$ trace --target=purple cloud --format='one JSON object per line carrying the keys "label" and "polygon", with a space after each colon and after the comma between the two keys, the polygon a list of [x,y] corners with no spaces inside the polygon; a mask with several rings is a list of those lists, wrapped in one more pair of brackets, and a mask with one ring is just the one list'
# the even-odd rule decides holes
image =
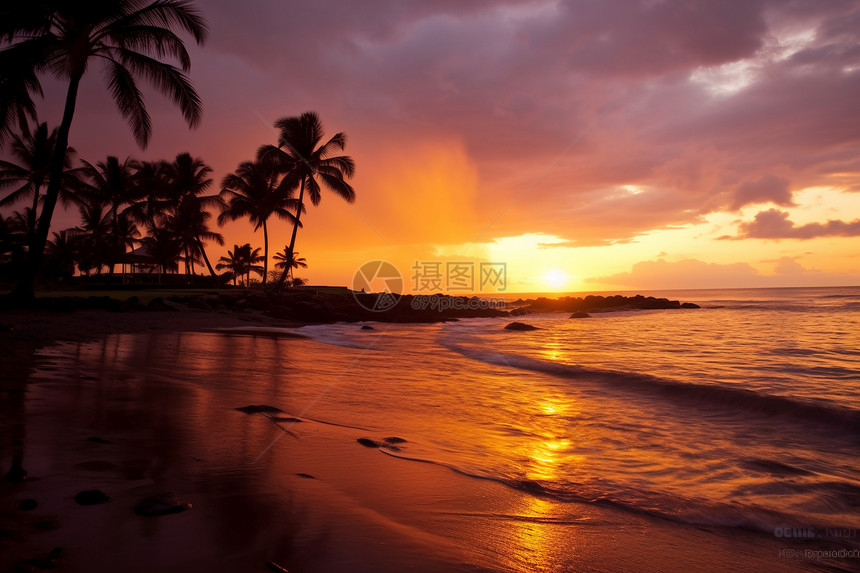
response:
{"label": "purple cloud", "polygon": [[860,219],[849,222],[838,220],[829,220],[825,223],[811,223],[799,226],[789,219],[788,213],[774,209],[758,212],[753,221],[741,223],[739,227],[740,235],[736,238],[785,239],[810,239],[822,237],[849,237],[860,236]]}

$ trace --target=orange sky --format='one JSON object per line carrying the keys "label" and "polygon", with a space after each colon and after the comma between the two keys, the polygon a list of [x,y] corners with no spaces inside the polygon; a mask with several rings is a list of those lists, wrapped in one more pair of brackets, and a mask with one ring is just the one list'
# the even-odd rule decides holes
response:
{"label": "orange sky", "polygon": [[[312,109],[320,113],[329,133],[345,130],[358,169],[353,206],[325,193],[319,208],[310,208],[296,246],[310,267],[300,274],[316,284],[349,284],[356,269],[368,259],[393,261],[410,285],[414,261],[506,262],[509,292],[860,284],[860,6],[858,2],[791,4],[760,1],[717,3],[510,0],[490,3],[368,1],[360,6],[326,0],[293,7],[271,0],[252,0],[239,9],[225,0],[198,2],[213,28],[208,45],[192,50],[192,76],[207,110],[201,128],[187,132],[178,111],[156,93],[146,93],[154,125],[150,148],[140,151],[107,95],[98,68],[91,71],[83,85],[70,142],[92,163],[110,154],[160,160],[186,150],[213,165],[216,182],[264,143],[275,143],[274,119]],[[241,220],[224,228],[226,247],[209,246],[215,260],[235,243],[263,244]],[[40,117],[54,125],[59,121],[62,86],[48,80]],[[283,248],[291,230],[276,222],[271,229],[271,252]],[[58,217],[55,229],[75,224],[74,216]]]}

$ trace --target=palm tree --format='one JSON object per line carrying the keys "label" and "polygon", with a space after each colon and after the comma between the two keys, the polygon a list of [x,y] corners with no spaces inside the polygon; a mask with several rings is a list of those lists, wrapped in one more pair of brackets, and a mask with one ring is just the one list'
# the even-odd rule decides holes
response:
{"label": "palm tree", "polygon": [[274,255],[274,259],[280,262],[274,264],[276,268],[286,270],[290,278],[292,278],[293,274],[292,270],[296,268],[307,268],[306,258],[302,257],[299,257],[299,252],[290,253],[289,250],[288,245],[286,245],[283,252],[280,252]]}
{"label": "palm tree", "polygon": [[217,277],[204,248],[203,239],[215,241],[220,245],[224,244],[222,234],[209,230],[208,223],[212,216],[208,208],[223,209],[224,204],[219,195],[201,195],[214,182],[209,176],[213,170],[199,158],[194,158],[188,153],[180,153],[172,163],[167,164],[166,169],[173,200],[173,227],[183,239],[186,252],[186,263],[192,262],[191,269],[193,273],[193,262],[198,255],[202,256],[212,277]]}
{"label": "palm tree", "polygon": [[256,248],[252,250],[250,243],[240,246],[235,244],[232,251],[228,250],[228,254],[226,257],[222,256],[216,266],[217,270],[227,269],[232,276],[234,287],[236,284],[236,278],[246,276],[245,285],[249,284],[251,271],[262,274],[263,270],[262,266],[255,264],[263,260],[259,253],[260,249]]}
{"label": "palm tree", "polygon": [[123,217],[118,211],[121,206],[133,203],[137,198],[138,188],[135,177],[140,164],[129,156],[121,162],[114,156],[108,156],[106,161],[98,162],[95,166],[86,161],[81,161],[84,165],[82,173],[90,180],[82,185],[81,195],[91,202],[99,203],[106,208],[105,221],[110,229],[107,248],[109,254],[107,262],[112,275],[114,270],[114,259],[125,253],[125,247],[133,244],[130,240],[140,234],[128,216]]}
{"label": "palm tree", "polygon": [[105,213],[105,206],[100,200],[86,199],[78,206],[81,218],[81,224],[72,231],[78,238],[80,248],[79,267],[82,272],[89,275],[91,270],[95,269],[97,274],[101,274],[102,268],[107,264],[110,257],[110,239],[112,227],[109,215]]}
{"label": "palm tree", "polygon": [[[30,239],[36,228],[36,221],[42,188],[48,183],[52,159],[57,137],[57,128],[49,131],[47,124],[43,122],[32,129],[25,122],[20,134],[13,134],[11,138],[11,154],[17,162],[0,160],[0,187],[19,186],[0,201],[0,206],[12,205],[23,199],[31,198],[32,206],[29,212],[32,218],[27,226],[31,230]],[[77,170],[71,170],[71,157],[75,150],[69,146],[64,162],[64,180],[58,198],[66,204],[70,203],[72,198],[67,191],[69,185],[76,181],[75,174]]]}
{"label": "palm tree", "polygon": [[[201,101],[184,72],[190,69],[190,58],[182,40],[173,30],[179,28],[192,35],[198,45],[204,41],[207,31],[205,23],[190,0],[155,0],[147,5],[141,0],[125,0],[78,2],[63,0],[43,0],[36,2],[17,2],[15,7],[3,7],[0,40],[12,43],[0,53],[0,63],[15,63],[7,69],[16,75],[3,81],[0,101],[13,102],[17,111],[11,114],[5,107],[0,114],[0,128],[7,128],[11,117],[24,115],[28,108],[29,95],[42,91],[36,74],[49,72],[68,83],[63,117],[59,127],[44,204],[26,268],[15,290],[18,296],[32,298],[37,274],[41,261],[60,187],[63,168],[80,82],[93,59],[103,60],[108,88],[122,115],[128,120],[134,136],[142,148],[147,145],[151,131],[151,121],[135,78],[142,77],[177,104],[190,128],[198,124],[202,114]],[[173,57],[179,61],[182,70],[157,58],[166,56]]]}
{"label": "palm tree", "polygon": [[267,220],[274,215],[295,225],[299,223],[294,213],[301,207],[299,201],[292,197],[293,188],[286,178],[281,178],[273,162],[259,159],[255,161],[245,161],[240,163],[236,171],[225,176],[222,182],[221,195],[226,205],[218,218],[219,225],[246,216],[254,226],[254,233],[262,226],[264,241],[264,260],[263,285],[267,283],[269,254]]}
{"label": "palm tree", "polygon": [[[300,188],[298,200],[301,210],[304,206],[304,197],[306,190],[313,206],[317,206],[321,199],[321,183],[336,194],[349,202],[355,202],[355,191],[344,179],[353,177],[356,167],[351,157],[345,155],[337,156],[332,154],[345,149],[346,135],[340,131],[323,144],[323,126],[316,112],[310,111],[298,116],[284,117],[275,122],[275,127],[280,130],[278,146],[266,145],[259,150],[258,155],[261,159],[271,160],[285,173],[285,177]],[[293,253],[302,210],[297,213],[287,253]],[[289,269],[285,269],[278,284],[283,284]]]}

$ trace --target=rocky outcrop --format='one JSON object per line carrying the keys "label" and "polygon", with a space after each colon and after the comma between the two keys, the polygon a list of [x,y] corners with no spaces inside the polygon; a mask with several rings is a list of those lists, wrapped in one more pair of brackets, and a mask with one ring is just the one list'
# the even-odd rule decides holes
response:
{"label": "rocky outcrop", "polygon": [[532,331],[540,329],[532,325],[520,322],[512,322],[504,327],[505,330],[518,331]]}

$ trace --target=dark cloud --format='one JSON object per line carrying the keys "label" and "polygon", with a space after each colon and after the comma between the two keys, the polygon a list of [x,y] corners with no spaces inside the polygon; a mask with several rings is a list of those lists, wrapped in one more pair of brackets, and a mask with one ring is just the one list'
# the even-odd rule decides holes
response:
{"label": "dark cloud", "polygon": [[[192,78],[207,108],[201,129],[188,133],[177,110],[163,97],[146,92],[155,127],[150,149],[141,154],[99,80],[83,87],[71,140],[82,156],[94,161],[107,154],[167,157],[188,149],[213,164],[217,178],[251,155],[261,143],[275,141],[271,125],[276,118],[315,108],[332,129],[347,131],[359,169],[357,210],[378,188],[373,175],[385,172],[381,148],[399,147],[401,155],[386,160],[412,166],[416,144],[429,140],[461,143],[477,174],[476,229],[462,229],[456,236],[477,234],[507,206],[516,201],[488,230],[490,238],[534,232],[553,234],[580,245],[629,241],[651,230],[695,223],[708,213],[765,202],[789,207],[793,190],[836,182],[846,190],[860,190],[860,91],[860,1],[747,0],[742,2],[543,0],[314,1],[280,0],[199,0],[212,28],[209,44],[192,50]],[[58,124],[63,90],[58,86],[42,118]],[[454,186],[438,190],[455,198],[463,191]],[[815,231],[807,225],[788,229],[793,233]],[[825,232],[835,233],[837,225],[820,224]],[[439,243],[453,238],[439,233]]]}
{"label": "dark cloud", "polygon": [[737,186],[733,193],[733,200],[730,206],[731,210],[737,210],[746,205],[751,204],[771,202],[785,206],[793,206],[792,195],[789,181],[771,174],[766,174],[757,179],[747,181]]}
{"label": "dark cloud", "polygon": [[838,220],[830,220],[825,223],[812,223],[801,225],[797,225],[789,219],[788,213],[774,209],[758,212],[753,221],[744,222],[739,225],[740,234],[737,238],[784,239],[810,239],[822,237],[851,237],[860,236],[860,219],[849,222]]}

